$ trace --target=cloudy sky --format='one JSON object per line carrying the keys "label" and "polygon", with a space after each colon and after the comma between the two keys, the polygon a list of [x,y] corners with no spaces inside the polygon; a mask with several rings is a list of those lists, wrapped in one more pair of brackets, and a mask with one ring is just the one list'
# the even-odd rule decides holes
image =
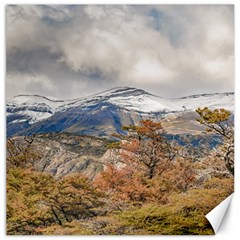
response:
{"label": "cloudy sky", "polygon": [[128,86],[140,88],[157,95],[167,97],[177,97],[200,93],[234,91],[234,10],[232,5],[141,5],[67,5],[18,5],[16,6],[7,6],[6,11],[7,85],[7,99],[19,94],[37,94],[67,99],[89,95],[118,86]]}

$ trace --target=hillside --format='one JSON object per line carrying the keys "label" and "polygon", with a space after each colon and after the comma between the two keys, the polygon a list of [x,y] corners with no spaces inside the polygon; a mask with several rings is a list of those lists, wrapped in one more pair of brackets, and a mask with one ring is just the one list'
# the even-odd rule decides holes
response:
{"label": "hillside", "polygon": [[[109,143],[109,141],[102,139],[94,137],[88,136],[78,136],[73,134],[63,133],[57,134],[40,134],[35,136],[33,144],[31,147],[33,151],[41,155],[40,159],[34,163],[34,167],[37,171],[49,173],[53,175],[58,178],[64,177],[66,175],[74,173],[82,173],[90,179],[94,178],[98,172],[103,170],[108,150],[107,151],[107,146]],[[15,137],[11,139],[15,142],[15,145],[22,145],[26,143],[23,137]]]}

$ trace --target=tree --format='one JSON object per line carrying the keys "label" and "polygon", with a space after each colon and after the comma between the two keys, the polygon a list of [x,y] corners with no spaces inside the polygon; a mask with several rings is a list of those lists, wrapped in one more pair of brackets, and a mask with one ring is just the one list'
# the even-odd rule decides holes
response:
{"label": "tree", "polygon": [[[122,203],[141,205],[148,202],[152,202],[165,203],[170,192],[176,191],[185,192],[191,187],[196,179],[196,173],[194,170],[194,166],[191,160],[176,157],[177,152],[176,143],[172,144],[172,140],[167,139],[165,132],[160,122],[154,122],[151,120],[142,120],[139,126],[131,125],[122,128],[127,131],[128,135],[117,135],[122,140],[121,143],[116,143],[109,145],[110,151],[114,151],[113,160],[107,164],[105,169],[95,180],[96,185],[108,194],[111,203],[119,209],[123,209],[127,206]],[[119,159],[118,153],[121,157]]]}
{"label": "tree", "polygon": [[7,192],[7,234],[36,234],[35,228],[41,226],[48,226],[55,223],[55,220],[50,208],[47,206],[43,200],[42,194],[45,192],[50,192],[52,187],[54,190],[54,185],[55,181],[50,174],[42,173],[35,172],[29,169],[26,169],[14,167],[14,168],[9,169],[7,176],[7,186],[6,184]]}
{"label": "tree", "polygon": [[99,209],[104,203],[102,199],[104,195],[100,190],[93,186],[86,177],[76,174],[64,177],[63,179],[57,180],[49,174],[16,167],[10,169],[7,175],[7,230],[8,234],[36,234],[37,228],[41,229],[53,225],[57,225],[62,226],[66,223],[78,219],[89,218],[98,215]]}
{"label": "tree", "polygon": [[35,136],[31,136],[26,136],[22,138],[20,137],[11,138],[7,139],[7,170],[10,168],[14,167],[29,168],[33,168],[36,161],[42,158],[42,154],[33,147],[33,144],[35,140]]}
{"label": "tree", "polygon": [[51,209],[53,214],[61,226],[64,221],[70,222],[74,219],[82,219],[95,216],[98,214],[97,208],[103,205],[105,203],[101,200],[105,194],[91,184],[92,183],[85,177],[80,174],[71,174],[55,182],[55,185],[51,192],[43,193],[43,198],[45,202]]}
{"label": "tree", "polygon": [[146,176],[150,179],[154,177],[160,165],[166,161],[171,160],[175,157],[174,153],[173,148],[165,136],[165,132],[162,126],[161,122],[155,122],[149,119],[140,121],[140,126],[126,126],[122,129],[127,131],[128,135],[124,142],[122,142],[121,146],[123,150],[123,158],[128,162],[134,163],[145,170]]}
{"label": "tree", "polygon": [[196,119],[199,123],[206,126],[206,131],[211,133],[215,133],[219,135],[223,138],[223,144],[220,149],[223,154],[223,158],[225,162],[227,168],[233,176],[234,174],[234,131],[233,122],[230,118],[231,116],[231,112],[227,110],[223,109],[216,109],[212,110],[206,107],[204,108],[198,108],[196,111],[199,115],[201,117]]}
{"label": "tree", "polygon": [[144,174],[139,169],[135,169],[132,165],[126,165],[121,167],[117,167],[114,162],[108,164],[104,172],[103,172],[96,178],[94,182],[96,186],[106,193],[108,197],[108,202],[109,208],[116,208],[120,210],[124,208],[130,204],[131,205],[137,204],[140,205],[147,201],[150,193],[148,185],[148,180]]}

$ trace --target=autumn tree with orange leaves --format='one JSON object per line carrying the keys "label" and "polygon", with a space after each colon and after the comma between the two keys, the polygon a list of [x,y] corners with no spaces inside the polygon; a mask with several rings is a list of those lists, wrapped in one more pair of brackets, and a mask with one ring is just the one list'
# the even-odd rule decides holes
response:
{"label": "autumn tree with orange leaves", "polygon": [[121,144],[123,150],[126,150],[122,153],[124,160],[133,163],[139,168],[145,171],[147,178],[151,179],[162,170],[158,168],[162,165],[163,170],[165,165],[175,157],[173,147],[165,135],[165,131],[162,126],[161,122],[155,122],[151,120],[147,119],[141,121],[139,126],[124,126],[123,130],[127,130],[128,136],[125,141]]}
{"label": "autumn tree with orange leaves", "polygon": [[[109,147],[115,154],[116,161],[109,162],[102,173],[96,178],[95,182],[99,188],[107,193],[112,204],[119,209],[127,203],[140,205],[149,202],[167,203],[169,192],[186,192],[196,179],[196,173],[194,169],[193,164],[190,160],[183,159],[177,155],[177,147],[173,144],[171,140],[167,139],[166,134],[162,126],[161,122],[154,122],[151,120],[142,120],[139,126],[124,126],[123,130],[127,131],[127,135],[117,135],[123,141],[116,143],[110,144]],[[114,153],[112,157],[114,158]]]}

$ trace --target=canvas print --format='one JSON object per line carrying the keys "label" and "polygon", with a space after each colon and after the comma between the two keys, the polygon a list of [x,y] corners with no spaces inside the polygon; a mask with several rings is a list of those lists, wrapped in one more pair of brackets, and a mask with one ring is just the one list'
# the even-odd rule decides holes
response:
{"label": "canvas print", "polygon": [[214,235],[213,228],[205,216],[233,192],[234,172],[234,6],[230,5],[7,5],[6,10],[6,139],[6,231],[8,235]]}

